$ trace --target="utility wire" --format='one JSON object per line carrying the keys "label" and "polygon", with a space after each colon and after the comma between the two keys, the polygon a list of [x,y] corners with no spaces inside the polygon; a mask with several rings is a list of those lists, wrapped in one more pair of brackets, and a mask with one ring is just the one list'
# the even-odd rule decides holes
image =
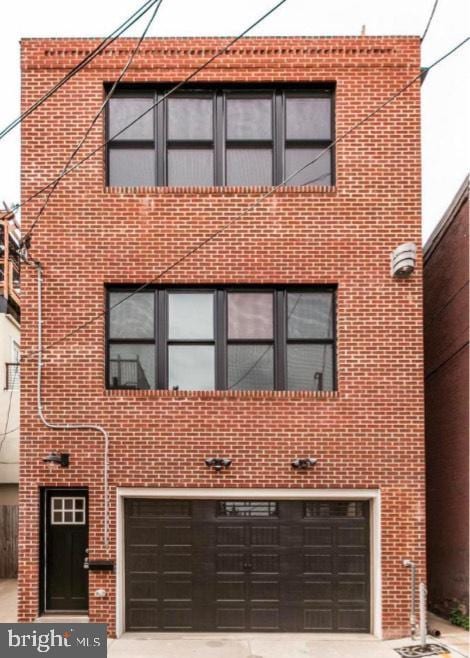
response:
{"label": "utility wire", "polygon": [[0,140],[36,110],[67,82],[99,55],[122,34],[126,31],[148,11],[149,11],[155,2],[155,0],[147,0],[141,7],[109,35],[104,39],[60,80],[47,92],[20,115],[4,128],[0,132]]}
{"label": "utility wire", "polygon": [[[69,174],[107,146],[113,140],[151,111],[172,94],[192,79],[199,73],[207,67],[216,59],[227,52],[231,47],[286,2],[288,0],[280,0],[280,1],[248,27],[240,34],[232,39],[222,48],[218,51],[183,80],[178,83],[156,102],[117,133],[105,141],[86,156],[67,169],[67,171],[61,174],[39,190],[34,193],[23,202],[15,205],[12,209],[14,213],[21,207],[46,191],[58,180]],[[32,224],[25,237],[30,235],[34,227]]]}
{"label": "utility wire", "polygon": [[439,0],[435,0],[434,4],[432,8],[431,13],[422,36],[421,39],[421,43],[423,42],[431,25],[433,18],[439,2]]}
{"label": "utility wire", "polygon": [[[252,204],[243,211],[228,221],[217,230],[202,240],[151,279],[134,290],[110,307],[110,311],[156,282],[185,260],[228,229],[231,225],[245,216],[249,213],[267,198],[304,170],[319,160],[323,155],[349,136],[354,131],[368,121],[412,86],[423,75],[422,71],[380,105],[339,136],[315,158],[288,176],[282,181],[262,195]],[[45,352],[66,340],[105,315],[108,311],[104,310],[90,318],[44,348]],[[460,43],[431,64],[425,71],[429,71],[463,46],[470,38],[468,37]],[[30,358],[35,355],[37,351],[33,351],[25,358]]]}
{"label": "utility wire", "polygon": [[[131,54],[117,79],[116,80],[107,94],[99,110],[95,115],[80,141],[73,151],[63,168],[62,175],[66,172],[71,163],[86,141],[90,133],[104,110],[107,106],[117,86],[122,80],[127,72],[139,50],[141,45],[147,34],[159,10],[163,0],[153,0],[155,8],[142,34],[139,39],[135,49],[132,50]],[[22,240],[22,243],[27,245],[33,229],[46,209],[51,198],[62,179],[60,176],[51,187],[45,200],[34,220],[31,227]]]}

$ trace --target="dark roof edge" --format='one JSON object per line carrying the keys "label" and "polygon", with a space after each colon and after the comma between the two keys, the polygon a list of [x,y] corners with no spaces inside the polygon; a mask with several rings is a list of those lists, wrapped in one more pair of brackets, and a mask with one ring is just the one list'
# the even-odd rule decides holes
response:
{"label": "dark roof edge", "polygon": [[464,201],[469,198],[469,175],[467,174],[458,190],[443,216],[427,240],[423,248],[423,254],[425,262],[429,258],[434,250],[440,242],[453,220]]}

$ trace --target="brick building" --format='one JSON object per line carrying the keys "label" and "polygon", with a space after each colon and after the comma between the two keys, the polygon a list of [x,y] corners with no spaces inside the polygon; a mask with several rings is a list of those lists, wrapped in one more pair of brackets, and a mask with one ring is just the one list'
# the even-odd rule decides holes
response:
{"label": "brick building", "polygon": [[424,291],[424,319],[426,427],[427,513],[427,538],[429,601],[433,610],[446,614],[461,607],[463,612],[468,614],[469,598],[468,582],[469,570],[469,409],[468,338],[469,220],[469,183],[467,177],[438,225],[424,247],[423,287]]}
{"label": "brick building", "polygon": [[[93,157],[61,182],[33,235],[30,257],[41,261],[43,326],[42,410],[49,424],[100,424],[108,437],[109,468],[105,469],[105,434],[99,430],[49,429],[38,419],[35,358],[24,361],[22,382],[21,535],[19,617],[26,622],[45,612],[89,614],[90,620],[108,622],[111,635],[129,630],[284,630],[372,632],[385,637],[404,635],[408,627],[410,588],[403,558],[415,560],[421,580],[425,572],[425,535],[421,259],[410,278],[391,277],[390,252],[405,241],[420,244],[420,119],[419,82],[345,140],[144,291],[128,295],[253,204],[259,196],[303,165],[420,71],[419,37],[360,38],[247,38],[199,74],[193,85],[155,107],[129,129],[125,127],[226,42],[215,38],[147,39],[110,106],[107,117],[93,129],[87,148],[98,147],[106,135],[114,138],[106,154]],[[82,71],[23,124],[23,199],[57,175],[102,102],[105,88],[116,79],[136,40],[124,39]],[[23,107],[36,99],[98,42],[91,40],[23,40],[22,45]],[[37,349],[38,273],[32,266],[24,272],[23,350]],[[26,230],[40,206],[38,199],[24,207],[23,223]],[[69,455],[69,467],[42,461],[50,452]],[[211,457],[232,460],[219,470],[205,464]],[[94,315],[96,320],[63,341],[63,336]],[[312,468],[295,468],[293,461],[317,459]]]}

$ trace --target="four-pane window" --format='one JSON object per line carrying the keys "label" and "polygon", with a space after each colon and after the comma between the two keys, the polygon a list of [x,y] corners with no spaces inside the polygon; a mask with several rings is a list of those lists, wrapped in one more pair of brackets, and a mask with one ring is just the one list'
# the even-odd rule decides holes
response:
{"label": "four-pane window", "polygon": [[300,169],[286,184],[291,185],[332,184],[334,180],[332,150],[322,153],[333,141],[332,91],[328,89],[297,90],[291,89],[199,89],[181,91],[164,98],[165,90],[128,88],[117,91],[109,103],[107,130],[109,137],[107,183],[111,186],[225,186],[277,185]]}
{"label": "four-pane window", "polygon": [[333,289],[296,289],[202,288],[184,289],[153,289],[135,293],[130,290],[110,290],[108,294],[108,317],[107,380],[109,388],[195,390],[333,390],[335,386],[335,294]]}

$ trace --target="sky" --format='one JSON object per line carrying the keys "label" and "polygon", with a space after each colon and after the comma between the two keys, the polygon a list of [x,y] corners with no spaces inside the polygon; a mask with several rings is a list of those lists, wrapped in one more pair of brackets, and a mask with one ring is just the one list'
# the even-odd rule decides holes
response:
{"label": "sky", "polygon": [[[429,73],[422,87],[423,240],[426,240],[446,210],[469,170],[470,140],[470,41],[463,48]],[[20,91],[19,40],[24,37],[104,37],[141,6],[144,0],[16,0],[11,3],[2,3],[0,26],[0,130],[18,116]],[[302,36],[359,35],[364,25],[367,35],[422,35],[435,0],[290,0],[253,31],[252,35],[298,35]],[[237,35],[275,4],[275,0],[164,0],[159,13],[149,32],[149,36],[218,36]],[[440,0],[430,28],[422,47],[422,65],[427,66],[466,37],[470,31],[470,3],[466,0]],[[0,142],[0,205],[17,203],[20,198],[20,132],[17,128]],[[146,16],[124,35],[140,36]]]}

